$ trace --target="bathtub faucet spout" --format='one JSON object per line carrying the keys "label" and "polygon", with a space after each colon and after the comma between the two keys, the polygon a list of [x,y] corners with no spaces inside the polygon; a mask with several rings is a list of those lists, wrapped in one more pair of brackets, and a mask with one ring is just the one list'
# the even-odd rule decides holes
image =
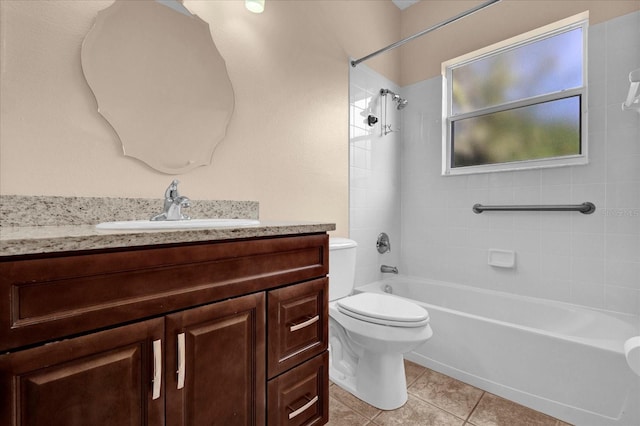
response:
{"label": "bathtub faucet spout", "polygon": [[383,273],[389,273],[398,274],[398,268],[394,266],[382,265],[381,266],[380,271]]}

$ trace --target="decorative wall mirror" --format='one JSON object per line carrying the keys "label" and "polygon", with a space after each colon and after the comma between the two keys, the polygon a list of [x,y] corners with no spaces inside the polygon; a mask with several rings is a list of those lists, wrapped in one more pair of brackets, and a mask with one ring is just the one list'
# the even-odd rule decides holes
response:
{"label": "decorative wall mirror", "polygon": [[168,174],[179,174],[210,163],[216,145],[224,138],[234,108],[234,94],[224,61],[213,42],[208,24],[175,0],[116,0],[111,6],[99,12],[95,24],[85,38],[82,48],[81,58],[84,75],[96,98],[99,112],[110,124],[119,136],[125,155],[139,159],[155,169]]}

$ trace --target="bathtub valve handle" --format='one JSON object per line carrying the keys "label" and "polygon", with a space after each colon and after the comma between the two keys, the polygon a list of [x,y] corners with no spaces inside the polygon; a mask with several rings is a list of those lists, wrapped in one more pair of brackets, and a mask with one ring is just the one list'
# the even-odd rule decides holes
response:
{"label": "bathtub valve handle", "polygon": [[384,233],[380,233],[377,239],[376,245],[377,251],[381,254],[383,254],[391,251],[390,242],[390,240],[388,234]]}

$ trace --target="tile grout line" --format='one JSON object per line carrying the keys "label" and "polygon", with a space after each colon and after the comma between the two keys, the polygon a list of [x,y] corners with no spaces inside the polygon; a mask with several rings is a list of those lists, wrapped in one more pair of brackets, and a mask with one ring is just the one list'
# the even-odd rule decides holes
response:
{"label": "tile grout line", "polygon": [[[463,421],[463,425],[466,425],[474,411],[475,411],[486,392],[478,387],[482,392],[480,396],[467,416],[463,418],[454,413],[453,413],[448,410],[433,403],[422,398],[418,395],[410,392],[410,386],[418,381],[420,377],[426,374],[430,370],[426,367],[423,367],[423,371],[419,374],[416,377],[411,383],[412,384],[407,384],[407,392],[417,399],[426,403],[436,408],[457,418]],[[381,414],[379,413],[376,417],[377,417]]]}
{"label": "tile grout line", "polygon": [[334,402],[336,402],[341,405],[348,410],[352,412],[365,419],[367,423],[366,422],[364,426],[369,426],[373,421],[373,420],[356,410],[352,407],[335,398],[336,397],[330,397],[330,401],[332,398]]}
{"label": "tile grout line", "polygon": [[465,425],[470,424],[469,421],[471,417],[475,411],[478,407],[480,403],[480,402],[487,392],[483,390],[482,393],[478,399],[476,403],[470,412],[465,420],[464,426]]}
{"label": "tile grout line", "polygon": [[466,423],[475,409],[486,392],[478,388],[482,393],[475,404],[473,408],[467,416],[466,419],[459,415],[450,411],[449,410],[423,398],[420,395],[409,392],[408,393],[416,399],[433,407],[456,418],[461,420]]}

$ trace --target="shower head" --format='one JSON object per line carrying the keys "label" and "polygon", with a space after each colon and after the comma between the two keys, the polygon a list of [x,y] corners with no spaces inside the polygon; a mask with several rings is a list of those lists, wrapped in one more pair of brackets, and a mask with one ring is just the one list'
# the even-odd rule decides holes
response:
{"label": "shower head", "polygon": [[392,95],[392,101],[396,102],[397,104],[397,110],[400,110],[406,107],[408,100],[402,98],[398,95],[392,91],[388,89],[382,89],[381,88],[380,93],[382,96],[386,96],[388,94]]}

